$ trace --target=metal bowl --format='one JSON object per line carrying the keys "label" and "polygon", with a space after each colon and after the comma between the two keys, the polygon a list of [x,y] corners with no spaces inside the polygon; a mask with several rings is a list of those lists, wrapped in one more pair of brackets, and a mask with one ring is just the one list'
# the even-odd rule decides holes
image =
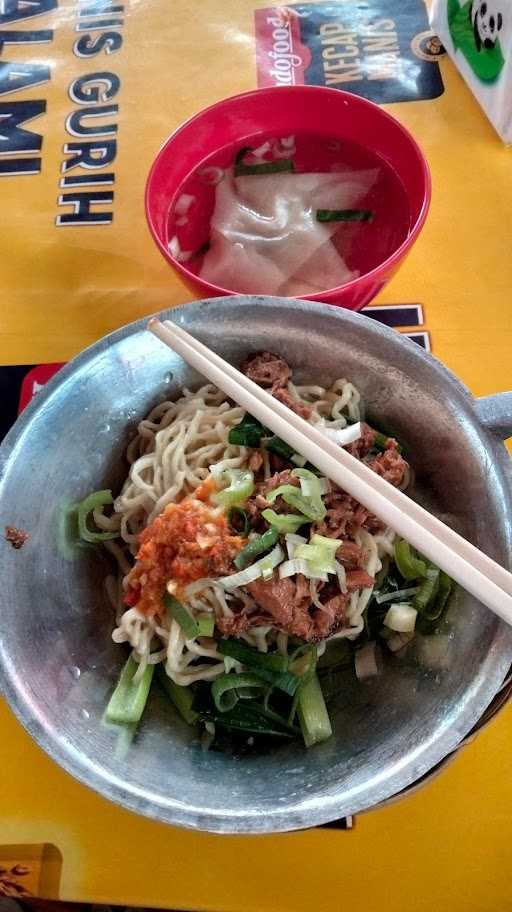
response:
{"label": "metal bowl", "polygon": [[[348,677],[333,711],[335,737],[307,752],[298,743],[241,759],[200,749],[195,731],[183,724],[155,687],[139,730],[128,749],[102,721],[104,707],[125,655],[110,639],[113,620],[102,583],[109,564],[97,551],[77,557],[65,547],[58,533],[62,506],[98,488],[119,486],[127,470],[122,453],[138,422],[159,399],[177,396],[182,386],[199,384],[200,378],[144,329],[145,320],[119,330],[85,351],[58,374],[19,419],[0,449],[0,522],[26,529],[31,536],[21,551],[2,544],[0,687],[22,723],[39,744],[67,771],[103,795],[132,810],[169,823],[218,832],[274,832],[313,826],[371,807],[418,779],[454,749],[483,713],[500,686],[512,660],[512,632],[463,591],[454,597],[440,634],[429,642],[419,639],[405,657],[388,659],[383,675],[363,685]],[[256,349],[269,348],[280,352],[301,376],[323,383],[345,374],[359,386],[367,403],[367,414],[405,442],[416,471],[413,495],[502,564],[508,565],[512,545],[510,465],[500,437],[512,429],[512,394],[477,401],[441,364],[406,338],[366,318],[327,305],[268,298],[234,297],[199,302],[165,313],[235,364]]]}

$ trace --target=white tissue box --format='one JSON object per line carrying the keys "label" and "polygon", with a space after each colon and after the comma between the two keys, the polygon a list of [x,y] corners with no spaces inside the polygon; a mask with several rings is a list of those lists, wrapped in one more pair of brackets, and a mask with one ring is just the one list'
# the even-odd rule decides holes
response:
{"label": "white tissue box", "polygon": [[430,16],[431,25],[502,139],[507,143],[512,143],[512,0],[433,0]]}

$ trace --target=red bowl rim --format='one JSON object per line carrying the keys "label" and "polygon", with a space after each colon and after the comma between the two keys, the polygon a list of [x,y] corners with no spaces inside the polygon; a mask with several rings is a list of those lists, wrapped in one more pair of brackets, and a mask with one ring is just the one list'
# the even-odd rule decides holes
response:
{"label": "red bowl rim", "polygon": [[431,174],[426,158],[420,147],[408,129],[398,120],[377,104],[360,96],[338,89],[321,86],[305,86],[272,86],[265,88],[251,90],[221,99],[201,110],[180,124],[167,138],[161,146],[150,169],[146,183],[144,201],[146,218],[152,235],[164,258],[191,283],[201,285],[211,291],[215,296],[241,294],[241,292],[215,285],[200,277],[188,269],[173,256],[161,239],[155,226],[151,211],[150,198],[153,178],[167,147],[174,141],[178,134],[208,113],[222,106],[226,103],[263,94],[272,95],[276,92],[315,94],[322,93],[344,98],[378,113],[382,117],[392,122],[404,135],[417,156],[421,169],[424,186],[423,199],[419,213],[411,230],[399,247],[383,261],[371,270],[342,285],[321,291],[317,294],[300,296],[305,300],[325,302],[325,297],[356,287],[362,280],[378,278],[382,272],[387,272],[400,261],[407,250],[412,246],[425,222],[431,202],[432,185]]}

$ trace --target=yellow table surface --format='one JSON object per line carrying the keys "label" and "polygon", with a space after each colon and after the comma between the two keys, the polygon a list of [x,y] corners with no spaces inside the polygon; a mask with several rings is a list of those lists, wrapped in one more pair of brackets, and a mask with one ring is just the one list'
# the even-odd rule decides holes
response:
{"label": "yellow table surface", "polygon": [[[353,910],[487,912],[511,910],[512,713],[507,708],[437,779],[406,801],[358,817],[354,831],[317,830],[277,837],[220,837],[175,830],[126,813],[73,781],[36,747],[0,700],[0,860],[21,853],[21,847],[52,843],[63,856],[61,879],[39,887],[47,894],[70,899],[214,910]],[[42,175],[2,181],[0,364],[64,361],[108,331],[151,312],[192,298],[158,253],[145,226],[142,203],[145,174],[162,140],[182,119],[224,95],[255,87],[252,5],[246,0],[133,2],[127,7],[123,48],[115,55],[90,62],[71,58],[75,6],[64,0],[59,9],[37,19],[35,28],[55,27],[54,43],[38,47],[38,60],[53,60],[52,83],[39,93],[48,100],[47,114],[39,121],[44,134]],[[380,303],[422,302],[434,352],[478,395],[510,388],[510,320],[512,160],[448,59],[441,63],[446,92],[436,100],[391,105],[392,112],[410,128],[423,147],[431,165],[434,190],[430,218],[409,259],[379,299]],[[54,228],[65,117],[73,108],[66,90],[73,75],[109,67],[121,76],[115,216],[112,226],[65,229]],[[29,60],[30,48],[9,49],[9,59]],[[17,92],[17,98],[34,97],[34,89]]]}

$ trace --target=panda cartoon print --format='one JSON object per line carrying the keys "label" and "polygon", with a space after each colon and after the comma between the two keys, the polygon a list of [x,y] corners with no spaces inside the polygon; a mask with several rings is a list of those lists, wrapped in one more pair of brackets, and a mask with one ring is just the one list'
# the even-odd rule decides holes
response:
{"label": "panda cartoon print", "polygon": [[491,51],[495,46],[498,38],[498,34],[501,30],[503,25],[503,18],[502,13],[493,6],[492,0],[472,0],[469,13],[477,51],[480,52],[484,48]]}

